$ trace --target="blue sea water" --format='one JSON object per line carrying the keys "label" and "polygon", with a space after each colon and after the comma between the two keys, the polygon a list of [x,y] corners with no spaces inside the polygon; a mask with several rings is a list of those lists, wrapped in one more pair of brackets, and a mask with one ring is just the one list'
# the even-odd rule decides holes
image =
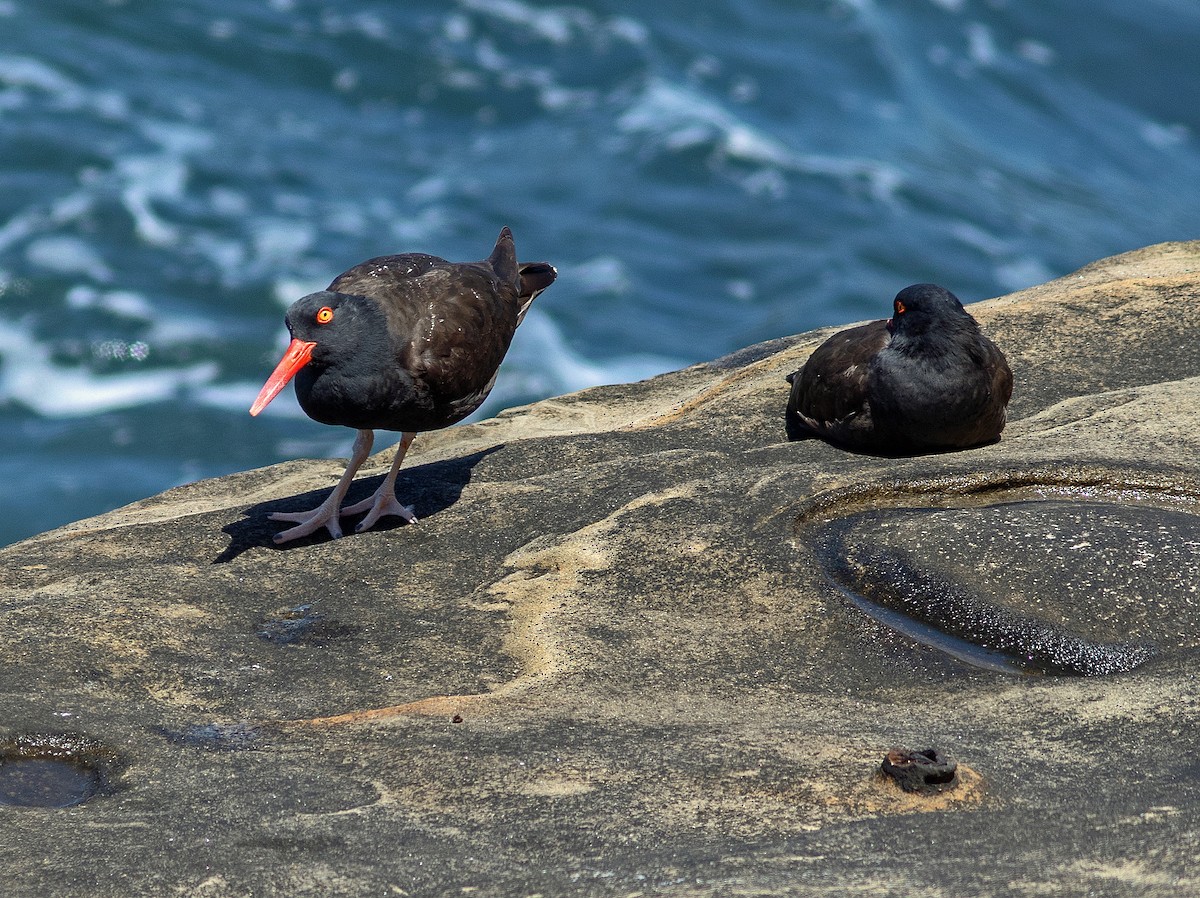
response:
{"label": "blue sea water", "polygon": [[522,259],[553,261],[561,274],[522,326],[483,414],[598,383],[639,379],[783,334],[886,314],[893,293],[910,282],[937,280],[969,302],[1044,281],[1096,258],[1159,241],[1196,237],[1200,168],[1200,3],[1184,0],[750,0],[546,3],[529,0],[370,2],[363,0],[0,0],[0,545],[192,480],[296,457],[346,456],[352,433],[308,421],[287,392],[256,420],[246,410],[285,343],[281,314],[290,302],[368,256],[413,250],[461,260],[485,257],[501,225],[512,226]]}

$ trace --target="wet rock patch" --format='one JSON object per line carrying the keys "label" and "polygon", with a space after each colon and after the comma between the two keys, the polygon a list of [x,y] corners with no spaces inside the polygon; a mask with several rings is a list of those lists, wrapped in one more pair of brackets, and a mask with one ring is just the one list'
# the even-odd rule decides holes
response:
{"label": "wet rock patch", "polygon": [[18,735],[0,741],[0,805],[20,807],[62,809],[79,805],[114,788],[121,765],[117,754],[94,739],[78,734],[36,733]]}
{"label": "wet rock patch", "polygon": [[1133,670],[1154,657],[1200,646],[1200,518],[1196,503],[1186,496],[1139,490],[1115,481],[1110,487],[1092,486],[1086,492],[1050,482],[1036,488],[998,489],[965,495],[947,491],[881,498],[876,508],[857,507],[842,517],[830,515],[808,534],[825,573],[851,603],[884,625],[978,667],[1034,674],[1098,676]]}

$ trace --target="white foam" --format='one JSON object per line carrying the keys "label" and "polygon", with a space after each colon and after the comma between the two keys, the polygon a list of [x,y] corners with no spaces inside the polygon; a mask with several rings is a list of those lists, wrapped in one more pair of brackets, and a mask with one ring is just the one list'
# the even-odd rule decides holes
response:
{"label": "white foam", "polygon": [[289,307],[297,300],[311,293],[318,292],[325,289],[332,279],[328,278],[320,279],[283,278],[275,281],[272,286],[272,295],[275,301],[285,309]]}
{"label": "white foam", "polygon": [[[485,90],[489,82],[480,73],[490,73],[503,89],[512,91],[530,88],[536,92],[540,106],[547,111],[556,112],[593,107],[601,96],[597,90],[577,88],[560,83],[553,67],[528,65],[528,54],[515,55],[510,52],[512,44],[505,35],[478,34],[470,19],[460,14],[449,16],[443,26],[443,32],[449,40],[458,43],[472,42],[474,68],[448,68],[442,75],[442,82],[458,90]],[[621,17],[603,20],[584,8],[572,6],[534,7],[519,0],[460,0],[460,5],[472,11],[519,28],[523,37],[530,36],[561,46],[580,40],[588,41],[601,52],[615,41],[641,45],[646,42],[646,29],[635,21]],[[495,113],[485,106],[479,113],[486,124],[488,115]]]}
{"label": "white foam", "polygon": [[52,106],[58,109],[72,111],[82,109],[90,109],[106,119],[117,120],[128,118],[129,112],[128,102],[122,95],[107,89],[94,90],[83,86],[42,61],[31,57],[0,54],[0,84],[10,87],[8,103],[12,106],[23,105],[23,95],[30,91],[50,95]]}
{"label": "white foam", "polygon": [[80,274],[101,282],[111,281],[113,275],[112,271],[95,248],[82,238],[66,235],[47,235],[33,240],[26,246],[25,255],[29,262],[46,270],[61,274]]}
{"label": "white foam", "polygon": [[62,97],[81,93],[82,90],[78,84],[48,65],[35,58],[3,54],[0,58],[0,83],[13,87],[31,88]]}
{"label": "white foam", "polygon": [[631,281],[627,269],[623,261],[614,256],[600,256],[580,263],[560,266],[560,275],[577,289],[587,293],[625,293],[630,289]]}
{"label": "white foam", "polygon": [[607,22],[608,31],[615,37],[635,46],[644,46],[649,43],[650,30],[639,21],[621,16],[617,16]]}
{"label": "white foam", "polygon": [[756,296],[756,290],[754,282],[748,279],[734,279],[726,282],[725,287],[727,294],[736,301],[742,303],[750,303]]}
{"label": "white foam", "polygon": [[1190,137],[1190,129],[1182,123],[1177,123],[1166,125],[1155,122],[1147,121],[1142,124],[1139,130],[1143,140],[1152,147],[1159,149],[1170,149],[1187,143]]}
{"label": "white foam", "polygon": [[144,135],[159,146],[166,155],[176,157],[205,153],[213,149],[216,143],[214,135],[204,129],[185,123],[149,118],[138,120],[137,126]]}
{"label": "white foam", "polygon": [[317,238],[316,228],[309,220],[269,218],[257,218],[252,225],[251,239],[254,253],[255,270],[266,271],[274,270],[280,263],[289,262],[299,257],[315,245]]}
{"label": "white foam", "polygon": [[1005,290],[1014,291],[1051,280],[1056,274],[1046,263],[1030,255],[1022,255],[1014,241],[1002,239],[966,220],[957,220],[950,223],[949,232],[961,243],[982,253],[994,261],[992,272],[997,283]]}
{"label": "white foam", "polygon": [[118,316],[137,320],[152,321],[155,316],[153,306],[145,297],[132,291],[124,290],[101,291],[85,285],[75,285],[69,289],[66,295],[66,301],[69,307],[75,309],[98,308]]}
{"label": "white foam", "polygon": [[123,157],[117,161],[115,175],[124,185],[120,191],[122,203],[133,219],[138,236],[151,246],[168,247],[179,243],[180,229],[160,216],[151,204],[155,201],[179,201],[183,196],[190,168],[185,161],[172,155],[157,154]]}
{"label": "white foam", "polygon": [[[879,160],[795,152],[782,142],[743,122],[723,106],[693,89],[654,77],[649,80],[642,92],[617,120],[617,127],[626,133],[650,135],[666,150],[675,151],[710,142],[720,155],[759,165],[810,175],[825,176],[848,181],[865,181],[876,199],[890,200],[904,180],[899,170]],[[745,186],[752,192],[761,192],[763,185],[753,181]]]}
{"label": "white foam", "polygon": [[156,318],[146,336],[147,341],[159,348],[194,343],[200,339],[218,340],[231,334],[235,327],[228,322],[220,325],[213,319],[176,308]]}
{"label": "white foam", "polygon": [[[350,203],[338,203],[326,211],[322,218],[322,224],[331,231],[348,235],[357,236],[368,232],[370,226],[368,217],[360,207]],[[312,235],[312,239],[315,243],[316,237],[315,230]],[[306,248],[311,248],[312,242]]]}
{"label": "white foam", "polygon": [[1021,58],[1036,65],[1045,66],[1051,65],[1056,61],[1057,55],[1054,49],[1045,43],[1030,39],[1023,39],[1016,44],[1016,52]]}
{"label": "white foam", "polygon": [[[484,38],[477,41],[475,45],[475,59],[479,66],[485,70],[503,74],[510,78],[514,78],[516,73],[510,70],[510,64],[508,58],[501,53],[490,39]],[[513,80],[510,86],[519,86],[519,82]]]}
{"label": "white foam", "polygon": [[391,29],[385,19],[371,12],[361,11],[347,15],[335,12],[331,8],[321,15],[321,28],[324,33],[329,35],[358,34],[374,40],[383,41],[390,37]]}
{"label": "white foam", "polygon": [[540,312],[535,304],[517,332],[492,394],[470,420],[488,417],[516,402],[529,401],[530,396],[541,397],[554,396],[595,386],[638,381],[686,366],[688,361],[649,353],[632,353],[601,360],[589,359],[571,348],[559,328],[548,315]]}
{"label": "white foam", "polygon": [[[61,197],[50,204],[49,208],[37,206],[18,212],[0,228],[0,252],[36,233],[58,226],[70,223],[81,218],[94,207],[95,197],[85,190],[79,190]],[[47,252],[45,248],[40,252]]]}
{"label": "white foam", "polygon": [[[319,211],[311,198],[280,193],[275,199],[276,215],[260,215],[245,192],[226,187],[211,188],[204,196],[213,215],[231,221],[236,233],[194,226],[174,212],[187,203],[195,161],[212,150],[216,140],[212,132],[187,123],[144,119],[135,122],[137,130],[156,147],[147,152],[117,156],[108,168],[88,168],[81,173],[82,187],[43,206],[26,207],[0,226],[0,250],[30,240],[26,254],[36,265],[63,273],[79,273],[101,283],[115,276],[95,250],[72,235],[60,233],[60,226],[85,218],[97,203],[116,195],[133,221],[138,238],[153,247],[171,249],[185,246],[214,265],[224,286],[303,267],[304,256],[317,242],[317,230],[313,222]],[[324,210],[321,220],[335,230],[360,235],[371,222],[350,203]],[[55,77],[54,71],[41,65],[14,66],[9,59],[9,77],[62,91],[70,88],[70,82]],[[399,217],[393,212],[385,217],[390,222]]]}
{"label": "white foam", "polygon": [[966,33],[968,41],[968,54],[972,61],[980,67],[989,67],[995,65],[1000,55],[989,28],[980,22],[969,22],[966,27]]}
{"label": "white foam", "polygon": [[92,210],[95,204],[95,197],[91,194],[82,190],[68,194],[57,199],[51,204],[49,215],[50,221],[56,224],[62,224],[77,220],[84,216]]}
{"label": "white foam", "polygon": [[247,248],[243,240],[205,232],[197,232],[189,235],[189,246],[216,267],[220,274],[222,285],[232,286],[242,279],[247,255]]}
{"label": "white foam", "polygon": [[38,342],[25,326],[17,325],[0,330],[0,403],[15,402],[47,418],[65,418],[90,415],[177,398],[190,389],[215,379],[220,367],[213,361],[175,369],[156,369],[114,374],[97,374],[82,366],[68,366],[53,362],[49,351]]}
{"label": "white foam", "polygon": [[1010,244],[1006,241],[991,234],[972,223],[964,220],[955,220],[950,223],[949,230],[954,237],[966,245],[979,250],[990,256],[1000,256],[1010,251]]}
{"label": "white foam", "polygon": [[437,173],[428,176],[410,186],[406,192],[407,197],[413,202],[424,203],[440,201],[450,195],[452,187],[449,177],[441,173]]}
{"label": "white foam", "polygon": [[446,16],[442,27],[444,36],[452,42],[461,43],[465,42],[473,36],[473,30],[470,20],[464,15],[457,13]]}
{"label": "white foam", "polygon": [[570,40],[576,26],[585,27],[595,20],[586,10],[575,8],[533,7],[517,0],[460,0],[461,5],[480,13],[518,25],[553,43],[562,44]]}
{"label": "white foam", "polygon": [[395,217],[389,228],[391,235],[400,246],[419,245],[426,245],[432,242],[431,238],[446,229],[449,219],[448,211],[443,207],[430,206],[414,214]]}
{"label": "white foam", "polygon": [[[595,41],[615,39],[637,46],[644,46],[648,40],[648,29],[638,21],[624,16],[602,19],[589,10],[579,6],[535,6],[516,0],[459,0],[459,5],[491,18],[518,26],[524,33],[533,35],[556,45],[564,45],[580,37]],[[448,36],[461,40],[470,35],[470,26],[459,15],[449,20],[446,26]]]}
{"label": "white foam", "polygon": [[208,193],[208,200],[210,208],[219,215],[230,218],[239,218],[248,214],[251,208],[250,200],[244,192],[226,187],[212,187]]}

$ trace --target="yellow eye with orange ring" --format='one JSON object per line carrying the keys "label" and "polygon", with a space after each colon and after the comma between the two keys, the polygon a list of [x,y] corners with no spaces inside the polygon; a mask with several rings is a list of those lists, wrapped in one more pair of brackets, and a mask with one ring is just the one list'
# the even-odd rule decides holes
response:
{"label": "yellow eye with orange ring", "polygon": [[318,324],[325,325],[332,321],[334,317],[334,312],[332,308],[328,306],[324,306],[318,310],[315,316],[315,320]]}

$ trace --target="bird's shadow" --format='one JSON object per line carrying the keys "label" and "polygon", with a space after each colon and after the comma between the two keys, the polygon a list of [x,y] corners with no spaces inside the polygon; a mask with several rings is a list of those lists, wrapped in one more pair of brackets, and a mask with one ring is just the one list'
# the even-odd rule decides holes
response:
{"label": "bird's shadow", "polygon": [[[442,460],[401,470],[396,487],[397,499],[411,507],[418,520],[435,515],[453,505],[471,479],[473,469],[483,458],[503,448],[501,444],[458,458]],[[216,564],[228,563],[251,548],[267,548],[285,550],[328,541],[332,538],[324,528],[309,536],[277,546],[274,536],[291,525],[269,520],[268,513],[280,511],[301,511],[314,508],[328,496],[331,486],[321,489],[256,504],[245,509],[241,520],[229,523],[221,529],[231,537],[230,543],[211,563]],[[349,505],[370,496],[383,480],[384,474],[355,480],[343,501]],[[372,532],[405,526],[401,518],[389,515],[371,528]],[[343,534],[354,536],[354,527],[364,514],[342,517]]]}

